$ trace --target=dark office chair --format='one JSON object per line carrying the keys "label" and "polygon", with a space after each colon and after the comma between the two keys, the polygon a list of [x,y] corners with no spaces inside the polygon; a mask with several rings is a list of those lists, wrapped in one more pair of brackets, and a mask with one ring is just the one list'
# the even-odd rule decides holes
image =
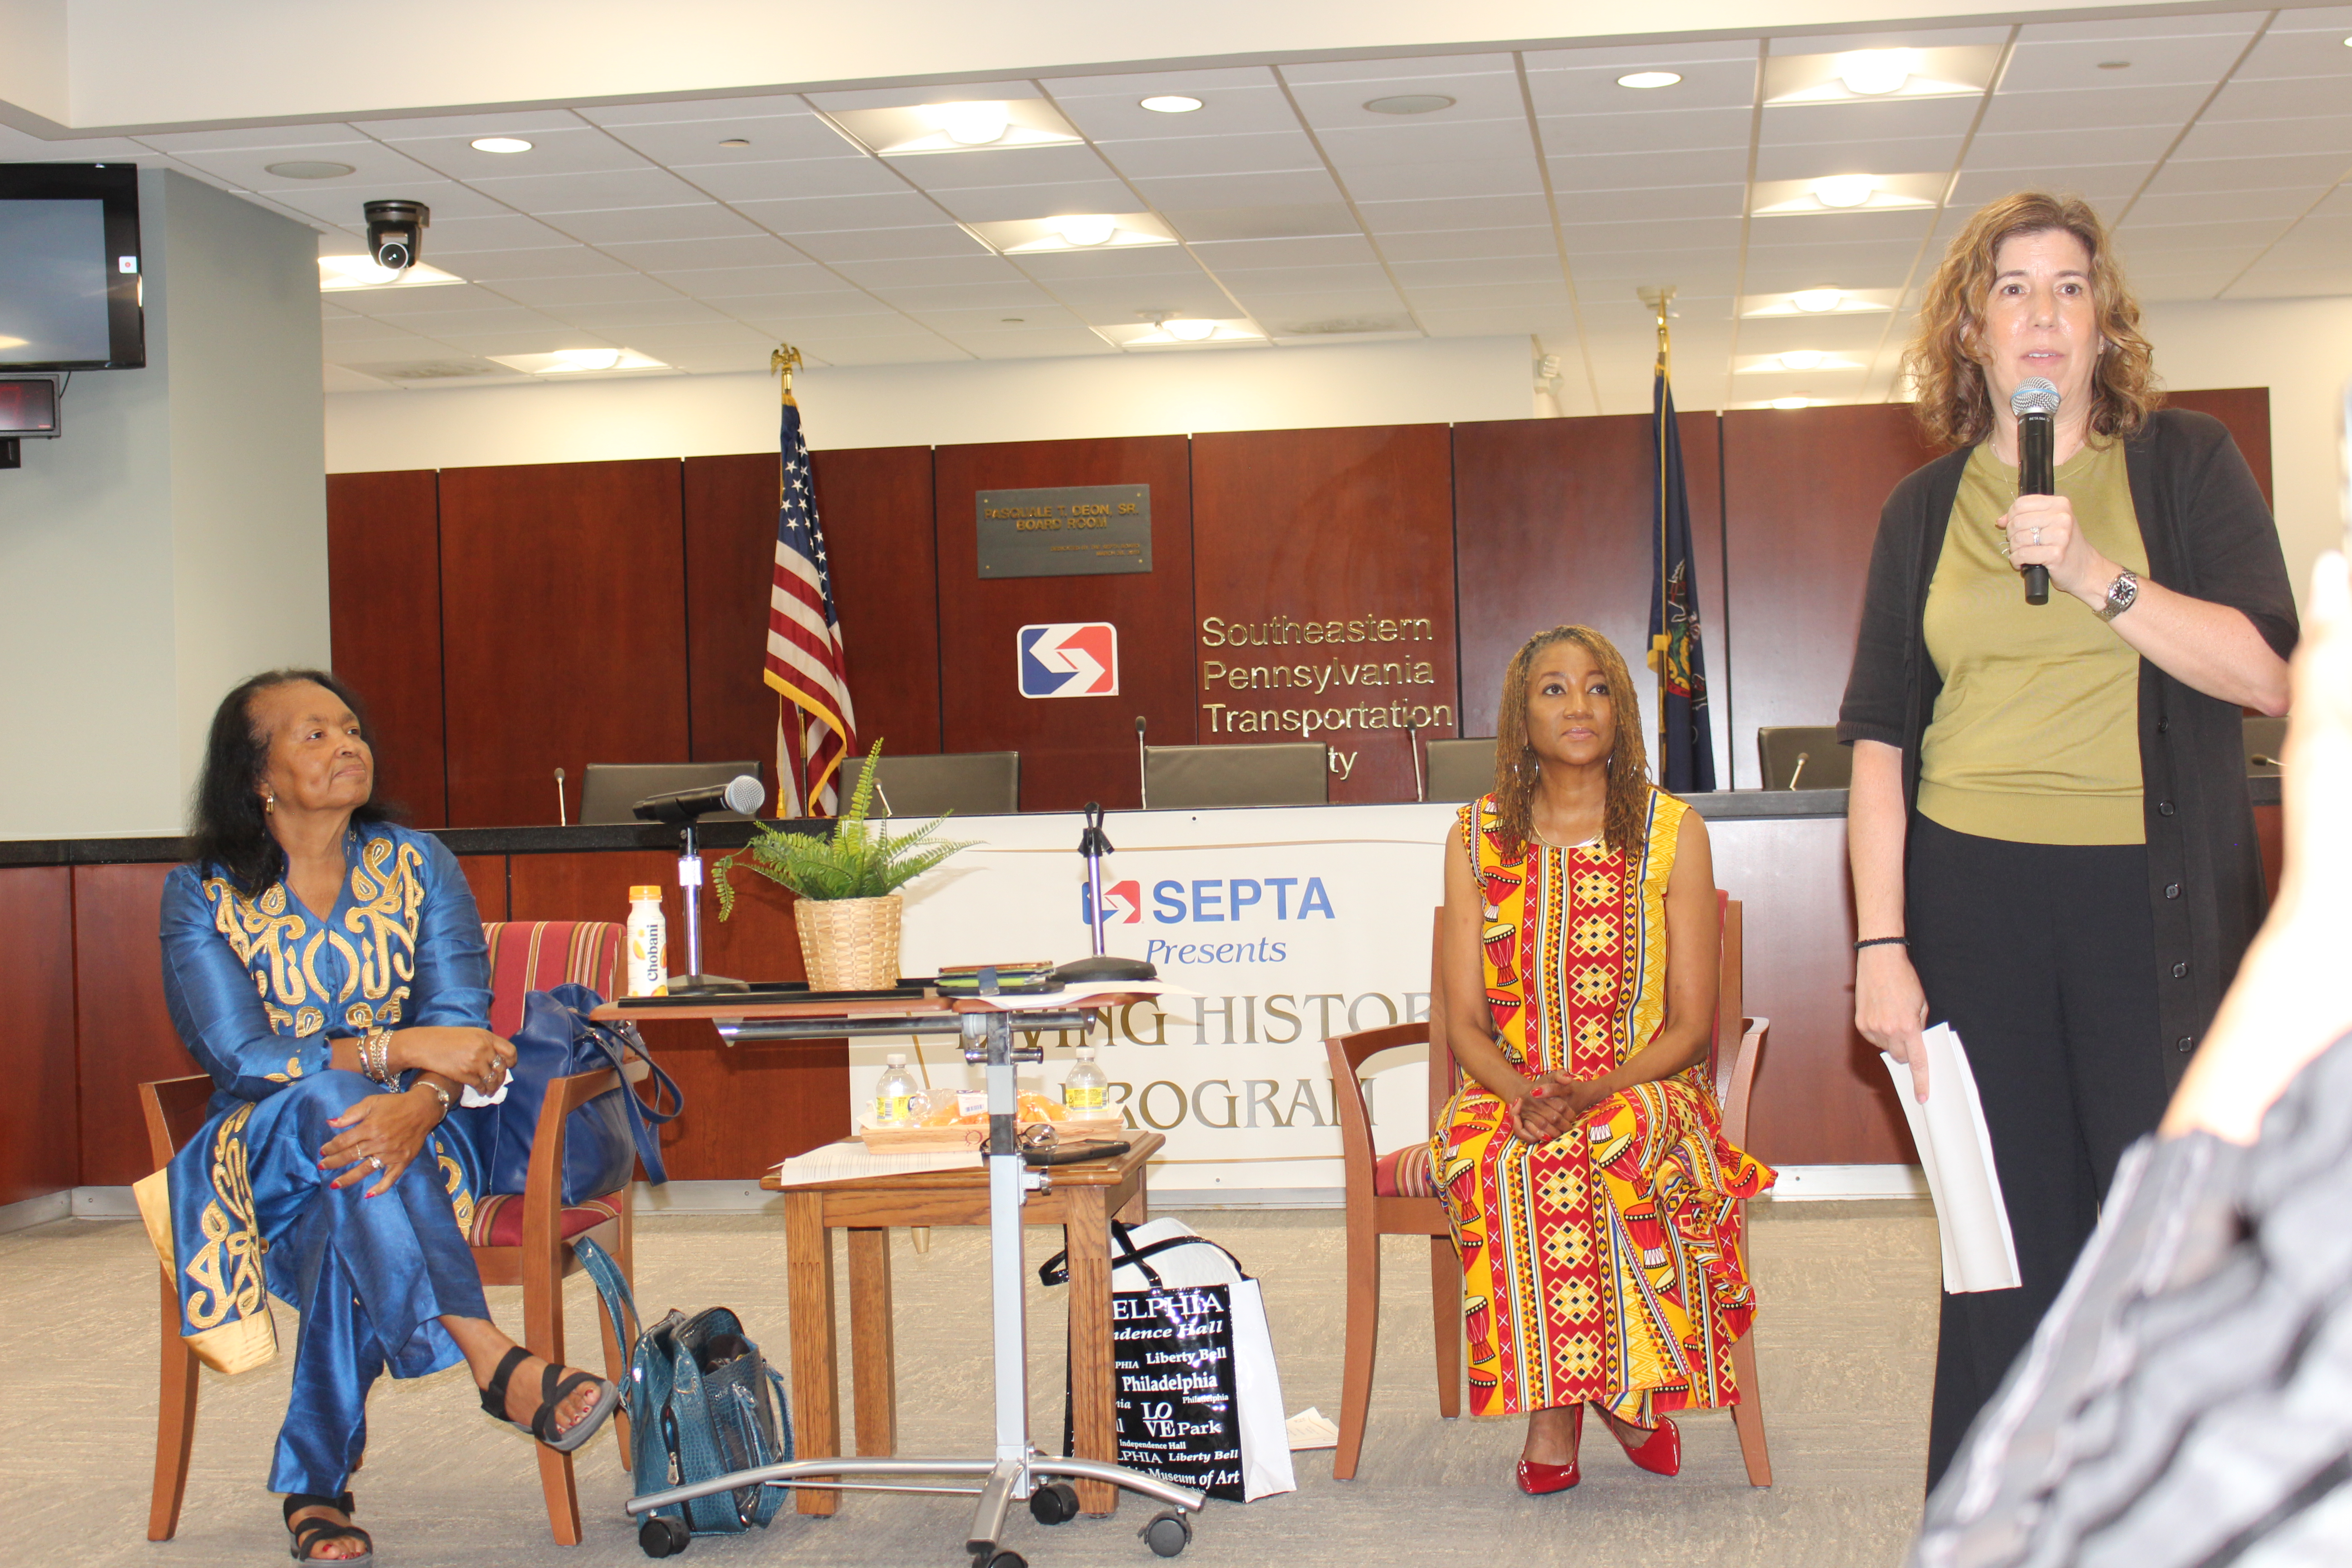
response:
{"label": "dark office chair", "polygon": [[2280,760],[2289,721],[2285,718],[2250,716],[2242,719],[2244,749],[2249,776],[2278,776]]}
{"label": "dark office chair", "polygon": [[1328,748],[1322,742],[1286,742],[1257,745],[1146,746],[1144,772],[1145,805],[1151,809],[1321,805],[1328,803]]}
{"label": "dark office chair", "polygon": [[[649,795],[710,785],[721,785],[744,773],[765,780],[761,763],[755,762],[630,764],[593,763],[587,766],[578,821],[583,825],[634,823],[633,806]],[[740,813],[709,813],[698,818],[702,823],[750,820]]]}
{"label": "dark office chair", "polygon": [[1780,726],[1759,728],[1757,738],[1764,790],[1849,788],[1851,780],[1851,750],[1838,741],[1833,726]]}
{"label": "dark office chair", "polygon": [[1432,802],[1461,802],[1474,800],[1492,791],[1495,780],[1496,742],[1490,738],[1433,739],[1426,742],[1425,800]]}
{"label": "dark office chair", "polygon": [[[880,756],[876,770],[877,787],[868,810],[872,816],[933,817],[951,811],[961,816],[1011,815],[1019,811],[1020,754],[1015,751]],[[841,798],[845,811],[866,766],[860,756],[844,763]]]}

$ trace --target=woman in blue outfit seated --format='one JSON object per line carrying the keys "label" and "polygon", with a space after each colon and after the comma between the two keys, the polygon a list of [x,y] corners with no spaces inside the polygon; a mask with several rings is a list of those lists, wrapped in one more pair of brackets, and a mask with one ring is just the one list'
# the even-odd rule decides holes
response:
{"label": "woman in blue outfit seated", "polygon": [[491,1323],[467,1237],[481,1171],[462,1091],[496,1092],[515,1058],[512,1045],[490,1033],[484,938],[476,906],[455,858],[435,837],[392,824],[373,803],[371,741],[350,692],[327,673],[287,669],[253,678],[227,694],[215,717],[194,807],[191,860],[169,876],[161,906],[163,980],[170,1014],[183,1040],[217,1085],[206,1124],[168,1167],[170,1252],[187,1340],[206,1363],[229,1373],[268,1361],[277,1347],[266,1296],[287,1300],[301,1314],[289,1411],[278,1441],[268,1487],[282,1494],[297,1561],[361,1563],[373,1553],[345,1484],[365,1448],[365,1398],[380,1373],[416,1378],[467,1362],[488,1412],[567,1452],[587,1442],[618,1402],[611,1383],[532,1358]]}

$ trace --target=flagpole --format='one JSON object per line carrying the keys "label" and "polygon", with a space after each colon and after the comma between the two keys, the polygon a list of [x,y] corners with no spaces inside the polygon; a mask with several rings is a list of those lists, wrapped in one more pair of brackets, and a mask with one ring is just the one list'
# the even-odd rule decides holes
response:
{"label": "flagpole", "polygon": [[1657,767],[1663,778],[1668,742],[1666,699],[1672,632],[1667,560],[1668,506],[1666,413],[1671,391],[1669,309],[1677,290],[1674,285],[1639,288],[1636,294],[1654,313],[1658,347],[1654,368],[1654,416],[1657,469],[1655,491],[1656,570],[1659,633],[1654,639],[1650,662],[1656,676]]}

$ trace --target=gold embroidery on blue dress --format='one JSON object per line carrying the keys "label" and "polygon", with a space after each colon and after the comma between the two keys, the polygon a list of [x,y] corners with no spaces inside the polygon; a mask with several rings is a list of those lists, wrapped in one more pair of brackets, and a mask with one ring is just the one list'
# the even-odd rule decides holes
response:
{"label": "gold embroidery on blue dress", "polygon": [[423,854],[415,846],[398,844],[388,837],[367,839],[351,875],[352,907],[341,919],[343,929],[360,941],[353,970],[355,984],[345,988],[345,999],[355,993],[373,1001],[404,994],[415,973],[414,955],[416,927],[425,895],[421,872]]}
{"label": "gold embroidery on blue dress", "polygon": [[431,1149],[444,1179],[446,1190],[452,1198],[455,1217],[461,1233],[470,1235],[475,1211],[475,1200],[464,1184],[464,1172],[460,1163],[451,1155],[436,1131],[430,1139]]}
{"label": "gold embroidery on blue dress", "polygon": [[264,998],[289,1009],[310,999],[293,949],[309,928],[300,915],[289,911],[288,898],[282,882],[265,889],[257,900],[236,890],[226,879],[213,878],[203,883],[203,892],[213,907],[215,930],[228,941],[242,964],[252,971],[257,955],[267,958],[267,972],[257,971],[257,984]]}
{"label": "gold embroidery on blue dress", "polygon": [[186,1294],[184,1309],[189,1326],[199,1331],[217,1326],[234,1310],[240,1318],[262,1309],[264,1272],[261,1264],[268,1247],[256,1222],[243,1131],[255,1106],[247,1102],[226,1118],[215,1137],[210,1176],[215,1194],[199,1220],[205,1243],[184,1270],[197,1289]]}

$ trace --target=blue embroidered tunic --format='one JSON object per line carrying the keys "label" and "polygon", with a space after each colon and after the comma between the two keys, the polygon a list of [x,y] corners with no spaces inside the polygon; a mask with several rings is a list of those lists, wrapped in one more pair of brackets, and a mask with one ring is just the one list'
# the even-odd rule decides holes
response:
{"label": "blue embroidered tunic", "polygon": [[372,1182],[332,1190],[318,1151],[339,1131],[329,1123],[380,1087],[331,1065],[332,1042],[382,1026],[487,1026],[490,997],[479,915],[456,858],[434,837],[386,823],[353,827],[346,842],[348,869],[332,910],[308,910],[282,879],[248,897],[224,877],[183,865],[167,878],[161,908],[165,999],[180,1037],[217,1085],[207,1123],[168,1166],[167,1224],[154,1177],[141,1184],[142,1209],[177,1280],[184,1336],[205,1362],[230,1373],[268,1361],[277,1347],[266,1296],[290,1301],[302,1314],[292,1401],[273,1470],[271,1489],[334,1494],[364,1447],[364,1395],[378,1373],[421,1376],[460,1360],[440,1315],[488,1316],[467,1239],[481,1171],[466,1110],[455,1110],[391,1190],[372,1201],[362,1196]]}

